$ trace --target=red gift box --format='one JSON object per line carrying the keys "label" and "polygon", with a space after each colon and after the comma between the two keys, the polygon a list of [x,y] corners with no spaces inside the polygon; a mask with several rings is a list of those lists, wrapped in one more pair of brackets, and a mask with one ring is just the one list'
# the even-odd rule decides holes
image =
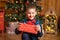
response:
{"label": "red gift box", "polygon": [[4,11],[2,10],[0,10],[0,31],[1,29],[3,34],[4,32]]}
{"label": "red gift box", "polygon": [[37,34],[37,30],[35,28],[36,26],[35,25],[31,25],[22,23],[21,25],[20,23],[19,31],[30,33],[35,34]]}

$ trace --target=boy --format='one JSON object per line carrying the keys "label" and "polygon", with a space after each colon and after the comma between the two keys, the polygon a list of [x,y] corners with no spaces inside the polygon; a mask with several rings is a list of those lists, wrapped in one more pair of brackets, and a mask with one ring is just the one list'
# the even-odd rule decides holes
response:
{"label": "boy", "polygon": [[[38,40],[38,37],[41,37],[43,35],[42,30],[42,28],[38,20],[35,19],[36,13],[37,15],[36,7],[33,5],[31,5],[27,7],[26,12],[26,19],[21,22],[24,23],[32,25],[36,25],[36,29],[38,32],[38,34],[25,33],[24,31],[22,34],[22,40]],[[16,34],[22,33],[18,30],[18,28],[15,30]]]}

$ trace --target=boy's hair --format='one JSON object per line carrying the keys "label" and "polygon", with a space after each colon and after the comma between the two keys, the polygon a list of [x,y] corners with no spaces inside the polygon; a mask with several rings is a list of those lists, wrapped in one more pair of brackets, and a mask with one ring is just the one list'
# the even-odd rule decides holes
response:
{"label": "boy's hair", "polygon": [[30,4],[30,6],[29,4],[27,8],[26,6],[26,11],[29,9],[36,9],[36,6],[32,4]]}

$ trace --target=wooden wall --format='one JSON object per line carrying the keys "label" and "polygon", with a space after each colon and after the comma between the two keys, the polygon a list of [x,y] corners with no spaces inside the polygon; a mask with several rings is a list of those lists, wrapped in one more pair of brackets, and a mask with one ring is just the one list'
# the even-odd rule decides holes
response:
{"label": "wooden wall", "polygon": [[60,17],[60,0],[44,0],[44,12],[46,12],[50,9],[54,10],[58,17],[59,15]]}
{"label": "wooden wall", "polygon": [[0,0],[0,9],[4,9],[5,8],[6,0]]}

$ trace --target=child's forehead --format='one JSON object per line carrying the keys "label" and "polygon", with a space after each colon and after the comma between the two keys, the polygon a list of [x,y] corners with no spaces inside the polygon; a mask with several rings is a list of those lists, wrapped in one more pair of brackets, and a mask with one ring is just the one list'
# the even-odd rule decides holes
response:
{"label": "child's forehead", "polygon": [[29,11],[27,12],[36,12],[36,9],[32,8],[27,10]]}

